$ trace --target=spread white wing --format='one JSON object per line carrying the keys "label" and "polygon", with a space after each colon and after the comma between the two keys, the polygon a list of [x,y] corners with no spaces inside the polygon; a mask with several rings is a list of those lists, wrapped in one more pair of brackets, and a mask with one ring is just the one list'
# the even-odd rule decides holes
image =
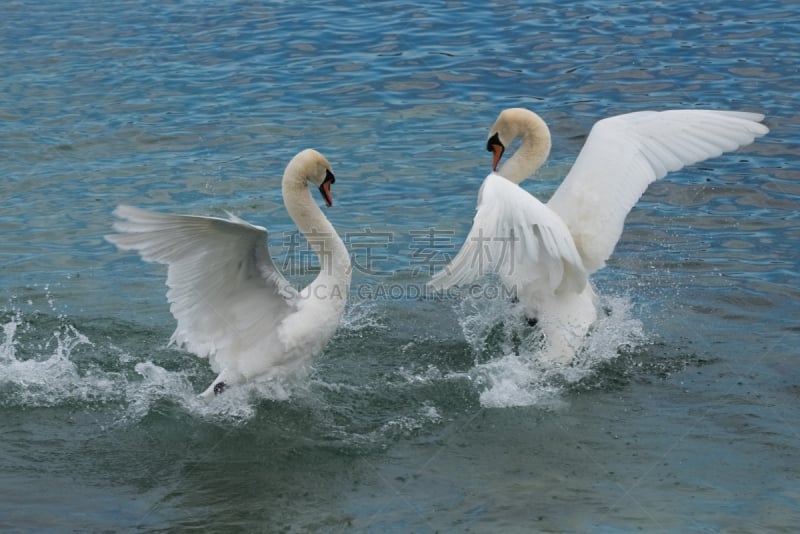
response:
{"label": "spread white wing", "polygon": [[590,273],[602,267],[613,251],[621,235],[626,216],[650,183],[684,166],[713,157],[751,143],[755,138],[767,133],[769,128],[759,123],[764,115],[754,113],[698,110],[672,110],[661,112],[645,111],[607,118],[595,124],[569,173],[547,205],[563,219],[572,234],[585,266]]}
{"label": "spread white wing", "polygon": [[297,307],[298,293],[276,268],[270,256],[267,244],[267,230],[233,216],[228,219],[194,216],[162,214],[128,206],[119,206],[114,213],[121,219],[113,225],[118,234],[107,236],[108,240],[124,250],[137,250],[144,260],[168,264],[167,296],[178,326],[171,340],[202,357],[210,357],[214,370],[230,366],[236,367],[235,356],[257,343],[269,345],[270,332],[276,332],[276,326]]}
{"label": "spread white wing", "polygon": [[538,289],[548,294],[565,290],[580,292],[587,283],[587,273],[567,227],[553,211],[519,186],[492,172],[485,180],[480,191],[477,210],[470,232],[456,257],[441,271],[432,278],[428,285],[435,290],[442,290],[452,286],[469,284],[485,275],[494,274],[499,276],[507,286],[520,285],[534,291]]}

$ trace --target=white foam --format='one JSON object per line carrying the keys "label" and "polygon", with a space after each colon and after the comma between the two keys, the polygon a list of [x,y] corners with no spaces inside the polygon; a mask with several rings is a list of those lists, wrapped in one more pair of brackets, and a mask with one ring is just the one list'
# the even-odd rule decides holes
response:
{"label": "white foam", "polygon": [[561,387],[548,383],[550,372],[538,365],[535,358],[531,358],[529,354],[511,354],[484,364],[478,365],[473,372],[477,382],[485,387],[480,394],[480,402],[482,406],[495,408],[534,405],[551,408],[557,408],[563,405],[560,395]]}
{"label": "white foam", "polygon": [[[286,380],[248,384],[231,388],[223,395],[210,399],[197,397],[209,376],[197,377],[198,372],[205,372],[202,364],[179,370],[169,370],[136,351],[132,354],[114,345],[115,340],[94,341],[61,316],[34,314],[28,321],[22,311],[6,311],[0,342],[0,403],[28,407],[55,406],[76,401],[84,404],[105,403],[118,406],[122,424],[138,421],[162,406],[171,404],[196,417],[236,423],[253,419],[260,403],[266,400],[284,401],[291,398],[312,399],[326,391],[359,393],[378,387],[374,384],[329,383],[315,374]],[[503,301],[463,300],[457,313],[465,337],[475,353],[475,365],[467,371],[453,371],[433,365],[420,367],[399,365],[397,372],[402,381],[398,387],[413,388],[443,381],[468,380],[478,391],[481,405],[488,407],[541,406],[556,409],[563,404],[563,393],[568,386],[593,372],[599,363],[616,356],[621,346],[641,344],[644,340],[642,325],[633,315],[630,299],[623,297],[602,298],[602,305],[612,312],[600,318],[575,361],[570,366],[556,367],[539,360],[541,338],[527,324],[519,307]],[[397,414],[379,433],[398,434],[413,433],[423,425],[438,422],[442,418],[434,404],[424,404],[418,413]],[[358,303],[348,309],[343,320],[345,334],[371,328],[387,329],[380,310],[374,303]],[[97,357],[108,358],[109,364],[97,365]],[[55,328],[41,326],[55,321]],[[48,304],[52,312],[54,304],[50,298]],[[413,340],[401,352],[412,346]]]}
{"label": "white foam", "polygon": [[441,422],[442,418],[437,409],[431,404],[426,402],[421,405],[414,414],[397,416],[384,423],[380,428],[373,432],[371,437],[381,442],[387,437],[390,438],[409,437],[417,434],[423,430],[429,425]]}
{"label": "white foam", "polygon": [[562,406],[565,388],[593,372],[599,363],[616,357],[620,348],[643,343],[645,339],[642,323],[633,317],[631,300],[626,297],[602,297],[601,306],[610,313],[602,315],[592,329],[578,355],[569,365],[555,364],[542,359],[541,338],[527,324],[519,307],[499,300],[464,300],[460,305],[459,316],[464,335],[476,354],[477,365],[469,372],[471,379],[481,387],[480,402],[485,407],[539,406],[556,409]]}
{"label": "white foam", "polygon": [[162,401],[171,401],[193,416],[224,423],[243,423],[253,418],[256,414],[258,404],[264,400],[285,401],[294,397],[307,387],[307,381],[299,375],[283,379],[248,383],[227,388],[224,394],[208,398],[200,397],[192,384],[189,373],[182,371],[170,371],[150,361],[135,364],[135,370],[141,377],[142,381],[132,381],[128,383],[126,397],[128,401],[127,415],[129,419],[140,419],[151,412],[155,403]]}
{"label": "white foam", "polygon": [[[23,320],[21,312],[16,312],[3,326],[3,339],[0,345],[0,386],[9,391],[3,401],[28,406],[52,406],[75,400],[86,402],[103,402],[117,396],[115,380],[107,376],[90,372],[81,374],[71,358],[76,348],[85,345],[93,346],[92,342],[74,327],[67,324],[58,328],[46,339],[37,343],[32,347],[21,347],[18,335],[25,332],[31,327]],[[30,356],[23,357],[20,353],[22,349],[36,353]]]}
{"label": "white foam", "polygon": [[381,315],[377,310],[377,303],[369,301],[353,301],[348,304],[340,324],[340,332],[344,331],[357,332],[367,329],[373,328],[378,329],[385,329],[386,325],[380,322]]}
{"label": "white foam", "polygon": [[[30,407],[51,407],[77,401],[83,404],[100,403],[116,403],[121,405],[122,412],[118,418],[122,424],[138,421],[151,412],[155,404],[165,400],[179,405],[186,411],[196,416],[237,422],[252,418],[256,410],[257,403],[264,399],[284,400],[292,396],[292,383],[260,383],[230,389],[226,394],[210,400],[200,399],[192,386],[190,371],[170,371],[150,361],[137,362],[138,358],[123,352],[112,344],[98,347],[83,333],[60,316],[61,325],[43,338],[25,318],[22,312],[14,311],[2,326],[2,338],[0,342],[0,400],[3,404]],[[95,355],[106,355],[117,360],[117,370],[104,370],[90,362],[82,364],[76,363],[77,349],[89,347]],[[132,365],[134,373],[129,372]]]}

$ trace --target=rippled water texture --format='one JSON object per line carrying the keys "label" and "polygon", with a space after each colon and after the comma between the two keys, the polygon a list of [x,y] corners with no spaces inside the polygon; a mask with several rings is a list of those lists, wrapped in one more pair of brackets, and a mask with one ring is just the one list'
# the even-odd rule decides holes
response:
{"label": "rippled water texture", "polygon": [[[0,4],[0,267],[0,531],[153,530],[355,532],[793,532],[800,517],[798,323],[798,261],[800,10],[796,2],[378,2],[354,3],[71,1],[11,1]],[[503,107],[532,108],[549,122],[553,136],[551,160],[525,188],[547,199],[570,167],[592,124],[601,117],[644,109],[703,108],[762,111],[772,132],[748,148],[680,171],[652,186],[631,214],[614,257],[594,279],[605,312],[573,367],[555,370],[537,360],[539,339],[507,298],[425,299],[420,293],[429,275],[457,250],[469,228],[480,183],[489,170],[485,131]],[[299,286],[314,275],[281,202],[280,175],[291,156],[310,146],[329,156],[337,176],[328,216],[349,245],[355,268],[351,298],[341,329],[305,379],[244,386],[206,403],[195,397],[214,377],[206,362],[166,345],[174,326],[164,295],[164,270],[107,244],[114,206],[122,202],[172,212],[221,215],[227,210],[269,228],[271,253]]]}

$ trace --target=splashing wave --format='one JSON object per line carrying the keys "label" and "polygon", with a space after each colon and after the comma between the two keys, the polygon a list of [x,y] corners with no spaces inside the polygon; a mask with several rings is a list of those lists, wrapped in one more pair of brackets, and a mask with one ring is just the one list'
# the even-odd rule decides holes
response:
{"label": "splashing wave", "polygon": [[481,387],[480,402],[483,407],[539,406],[558,409],[563,403],[562,396],[566,388],[592,373],[599,364],[616,357],[620,348],[638,345],[646,341],[642,323],[633,317],[631,300],[626,297],[601,297],[601,304],[605,312],[593,327],[575,360],[566,366],[543,361],[541,357],[543,340],[537,331],[529,327],[521,307],[497,300],[465,300],[460,303],[459,320],[465,337],[476,355],[476,366],[467,373]]}

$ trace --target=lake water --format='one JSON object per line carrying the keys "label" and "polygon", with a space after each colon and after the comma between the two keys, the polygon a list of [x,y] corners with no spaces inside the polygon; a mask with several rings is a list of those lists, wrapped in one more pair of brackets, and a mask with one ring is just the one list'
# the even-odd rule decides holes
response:
{"label": "lake water", "polygon": [[[11,0],[0,5],[0,268],[0,528],[4,531],[64,531],[463,532],[792,532],[800,520],[799,181],[800,5],[793,1],[625,2],[273,2]],[[596,327],[581,358],[566,372],[539,365],[532,336],[504,298],[424,299],[418,294],[427,279],[462,242],[470,226],[478,189],[491,164],[485,149],[486,131],[502,108],[521,106],[539,112],[553,129],[552,159],[526,189],[547,199],[570,166],[592,124],[604,116],[647,109],[708,108],[762,111],[772,132],[751,146],[671,175],[652,186],[631,214],[617,252],[594,282],[609,314]],[[279,178],[292,155],[309,146],[328,155],[337,177],[329,217],[351,248],[355,270],[350,304],[338,334],[303,381],[240,387],[207,403],[196,398],[214,376],[205,361],[166,345],[175,325],[164,296],[164,269],[107,244],[115,205],[125,203],[172,212],[221,215],[227,210],[270,229],[273,255],[298,285],[313,277],[313,265],[282,205]]]}

